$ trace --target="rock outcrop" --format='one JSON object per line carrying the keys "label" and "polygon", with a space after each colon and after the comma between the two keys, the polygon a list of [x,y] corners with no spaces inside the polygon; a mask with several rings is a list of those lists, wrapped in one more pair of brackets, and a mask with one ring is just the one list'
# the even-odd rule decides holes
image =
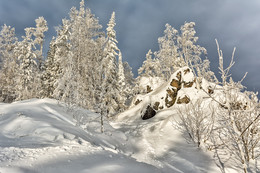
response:
{"label": "rock outcrop", "polygon": [[145,110],[143,115],[140,117],[144,120],[149,119],[155,116],[156,115],[156,111],[149,105],[148,105]]}
{"label": "rock outcrop", "polygon": [[[198,79],[193,76],[192,70],[188,67],[183,67],[176,71],[171,77],[168,81],[160,85],[156,84],[155,86],[146,85],[146,90],[147,94],[139,95],[136,96],[132,103],[132,108],[138,110],[137,114],[141,115],[141,118],[144,120],[154,117],[158,111],[159,111],[173,107],[174,105],[178,105],[189,104],[195,96],[200,97],[199,95],[203,95],[207,96],[214,93],[214,87],[210,87],[211,84],[204,79],[200,78]],[[197,82],[199,87],[197,90]],[[153,81],[150,78],[149,81]],[[209,93],[205,93],[205,91],[208,92]],[[148,84],[152,84],[151,82]]]}
{"label": "rock outcrop", "polygon": [[154,116],[155,116],[156,112],[161,110],[165,108],[169,108],[173,106],[175,104],[187,104],[191,101],[188,95],[179,94],[179,91],[191,88],[195,88],[195,79],[192,72],[190,68],[186,67],[184,67],[175,72],[171,77],[168,82],[165,83],[158,87],[158,85],[157,84],[157,88],[153,86],[146,86],[146,90],[147,94],[143,95],[139,95],[133,100],[133,104],[131,105],[135,106],[140,104],[144,106],[143,110],[142,111],[143,114],[142,119],[148,119]]}

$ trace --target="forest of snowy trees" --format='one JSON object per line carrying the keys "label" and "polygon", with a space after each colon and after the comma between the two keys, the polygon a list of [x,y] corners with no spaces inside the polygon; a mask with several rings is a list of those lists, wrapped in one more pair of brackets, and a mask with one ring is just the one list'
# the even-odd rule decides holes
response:
{"label": "forest of snowy trees", "polygon": [[190,66],[199,77],[203,74],[205,78],[210,79],[214,78],[214,74],[209,71],[209,61],[206,59],[202,61],[200,57],[206,55],[206,49],[196,44],[198,39],[195,35],[194,27],[196,23],[185,23],[181,28],[181,34],[168,23],[164,32],[164,36],[158,39],[160,49],[153,53],[149,50],[146,56],[146,59],[138,71],[139,75],[135,80],[131,68],[127,62],[122,62],[122,54],[117,46],[116,32],[114,28],[116,24],[115,19],[115,13],[113,12],[107,25],[106,32],[102,31],[102,27],[95,15],[91,13],[90,9],[85,8],[84,1],[81,1],[79,10],[73,7],[69,14],[69,19],[63,19],[61,24],[57,30],[57,34],[50,43],[47,57],[43,57],[44,34],[48,29],[47,22],[42,16],[35,20],[36,27],[25,28],[25,36],[23,36],[21,42],[15,35],[15,29],[9,26],[3,25],[0,36],[0,60],[1,64],[0,98],[2,102],[10,102],[34,98],[53,98],[69,104],[78,106],[101,113],[106,116],[112,116],[126,109],[128,106],[133,96],[144,92],[139,85],[143,77],[157,77],[166,82],[171,74],[179,68],[185,66]]}
{"label": "forest of snowy trees", "polygon": [[9,26],[3,25],[0,36],[0,60],[1,64],[0,91],[0,98],[2,102],[10,102],[33,98],[54,98],[69,104],[78,106],[108,115],[113,115],[123,110],[127,107],[126,100],[130,98],[134,81],[131,69],[127,62],[122,62],[122,55],[117,46],[116,33],[114,29],[115,24],[115,13],[113,12],[106,29],[106,33],[102,31],[102,27],[99,23],[98,19],[91,13],[90,9],[86,9],[84,5],[84,1],[81,1],[79,10],[73,7],[70,12],[69,19],[63,19],[62,24],[57,30],[57,36],[53,38],[49,46],[47,57],[43,56],[44,33],[48,30],[47,22],[42,16],[35,20],[36,27],[25,28],[25,34],[20,42],[15,35],[15,29]]}
{"label": "forest of snowy trees", "polygon": [[[127,62],[123,62],[122,54],[117,45],[116,32],[114,28],[116,24],[115,13],[113,12],[104,32],[98,20],[84,4],[84,0],[82,0],[79,9],[72,7],[68,19],[63,19],[61,24],[57,29],[57,34],[50,43],[47,56],[43,56],[44,34],[48,29],[47,21],[42,17],[37,18],[35,27],[25,28],[25,34],[20,40],[16,37],[14,28],[4,25],[1,30],[0,37],[0,102],[10,103],[14,101],[36,98],[52,98],[66,103],[70,106],[77,106],[100,113],[102,116],[111,117],[127,109],[133,97],[138,94],[144,94],[148,91],[140,84],[144,78],[157,78],[164,82],[168,80],[175,71],[184,66],[188,66],[196,78],[196,88],[201,89],[201,79],[220,85],[225,97],[221,100],[211,98],[223,108],[214,112],[219,117],[216,127],[211,122],[204,123],[205,116],[199,102],[187,108],[187,112],[180,112],[184,124],[191,137],[199,146],[204,138],[211,138],[209,133],[217,133],[213,136],[220,138],[219,146],[224,146],[235,152],[246,172],[249,161],[260,156],[255,150],[259,145],[260,138],[259,134],[260,126],[259,102],[256,93],[244,91],[244,86],[239,82],[234,82],[229,73],[230,69],[234,64],[233,55],[229,66],[224,69],[223,60],[223,55],[217,43],[219,58],[219,68],[221,76],[220,82],[210,69],[210,62],[207,58],[207,52],[205,48],[197,44],[198,38],[194,29],[195,23],[185,23],[179,31],[168,24],[165,25],[164,35],[158,39],[159,50],[154,52],[149,50],[143,63],[138,72],[138,77],[134,78],[131,68]],[[246,107],[241,108],[239,92],[244,92],[243,98],[247,103]],[[207,128],[207,135],[204,134]],[[200,123],[190,123],[196,121]]]}

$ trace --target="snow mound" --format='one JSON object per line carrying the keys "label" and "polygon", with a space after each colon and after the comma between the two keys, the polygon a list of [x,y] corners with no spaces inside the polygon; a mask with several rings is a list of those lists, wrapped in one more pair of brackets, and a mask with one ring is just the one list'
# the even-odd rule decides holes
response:
{"label": "snow mound", "polygon": [[75,120],[61,107],[57,105],[57,101],[52,100],[48,99],[42,100],[34,100],[18,102],[10,104],[5,104],[1,105],[0,111],[2,115],[0,117],[0,138],[4,140],[0,144],[1,147],[9,146],[18,147],[34,147],[54,145],[60,142],[63,142],[67,140],[78,139],[82,139],[86,140],[89,138],[85,131],[76,127],[75,125]]}

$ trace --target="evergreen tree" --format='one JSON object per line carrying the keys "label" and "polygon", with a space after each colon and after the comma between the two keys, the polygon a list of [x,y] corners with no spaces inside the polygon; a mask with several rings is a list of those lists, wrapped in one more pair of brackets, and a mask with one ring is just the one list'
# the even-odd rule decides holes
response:
{"label": "evergreen tree", "polygon": [[30,27],[25,29],[25,36],[22,36],[23,40],[19,42],[16,48],[15,52],[19,62],[19,68],[18,83],[16,89],[18,97],[17,99],[20,100],[32,98],[36,97],[40,97],[40,91],[42,90],[41,81],[43,58],[42,52],[44,39],[44,33],[48,30],[47,26],[47,22],[45,21],[43,17],[41,17],[35,20],[36,24],[36,28]]}
{"label": "evergreen tree", "polygon": [[37,95],[38,85],[37,74],[38,72],[36,58],[37,57],[34,50],[35,49],[35,45],[32,39],[32,32],[31,28],[25,28],[26,36],[23,36],[23,41],[19,42],[17,47],[15,51],[18,58],[20,64],[19,71],[19,76],[18,83],[16,87],[16,90],[18,97],[17,99],[20,100],[29,99],[34,97]]}
{"label": "evergreen tree", "polygon": [[57,43],[55,39],[53,37],[53,39],[50,43],[49,49],[45,63],[44,67],[44,71],[42,75],[42,86],[41,97],[46,97],[51,98],[55,97],[53,96],[55,87],[55,83],[58,79],[61,70],[60,67],[60,62],[56,59],[54,58],[57,58],[58,49],[57,51]]}
{"label": "evergreen tree", "polygon": [[17,39],[15,36],[15,29],[8,26],[4,25],[0,33],[0,60],[0,64],[2,61],[2,65],[0,67],[0,101],[6,102],[10,102],[14,101],[16,97],[15,90],[17,76],[17,72],[18,64],[14,54],[14,50],[17,44]]}
{"label": "evergreen tree", "polygon": [[[92,110],[96,109],[95,103],[100,100],[99,96],[101,91],[100,87],[101,79],[100,75],[101,66],[100,62],[103,56],[103,46],[104,42],[102,38],[102,33],[100,32],[101,26],[98,22],[98,19],[93,15],[89,9],[85,9],[84,0],[80,1],[80,8],[78,11],[74,6],[70,12],[70,16],[69,20],[63,20],[63,24],[62,28],[57,32],[61,34],[57,38],[57,40],[62,40],[62,38],[67,38],[62,41],[63,43],[57,43],[56,54],[54,59],[59,59],[60,63],[61,74],[59,75],[59,79],[57,80],[54,92],[55,98],[57,98],[68,103],[70,102],[74,105],[80,106]],[[62,50],[67,54],[62,56],[57,52],[58,50]],[[70,71],[74,75],[68,74]],[[99,87],[97,87],[97,83],[99,83]]]}
{"label": "evergreen tree", "polygon": [[150,49],[146,55],[146,59],[143,63],[141,67],[138,69],[138,73],[139,75],[136,80],[135,83],[134,92],[135,94],[139,94],[145,92],[145,93],[147,92],[143,90],[143,86],[141,86],[141,81],[142,83],[143,78],[149,78],[160,77],[160,79],[163,75],[161,66],[161,62],[160,59],[151,57],[153,54],[151,50]]}
{"label": "evergreen tree", "polygon": [[[46,76],[51,75],[56,76],[53,78],[49,78],[54,80],[50,81],[47,80],[45,85],[53,87],[53,91],[50,90],[50,95],[52,91],[53,93],[53,97],[57,99],[68,103],[70,101],[66,98],[70,97],[68,95],[69,90],[68,85],[70,81],[70,76],[68,73],[72,72],[71,68],[72,64],[71,55],[72,54],[70,49],[71,45],[69,41],[70,35],[70,24],[71,24],[69,20],[63,19],[62,22],[63,23],[62,27],[58,28],[57,32],[58,34],[57,36],[50,46],[50,49],[48,57],[46,57],[50,59],[50,62],[53,61],[55,65],[53,68],[48,66],[52,64],[46,64]],[[47,76],[46,79],[48,79]]]}
{"label": "evergreen tree", "polygon": [[113,12],[109,21],[107,29],[107,40],[104,51],[105,52],[105,56],[103,61],[102,62],[102,78],[103,76],[102,91],[103,100],[104,104],[102,106],[102,114],[108,116],[113,115],[118,111],[119,107],[119,99],[120,97],[118,81],[118,68],[116,59],[118,55],[119,50],[117,46],[116,33],[114,29],[115,24],[116,26],[115,19],[115,12]]}
{"label": "evergreen tree", "polygon": [[118,87],[119,91],[119,112],[123,112],[121,111],[125,110],[126,106],[125,107],[125,102],[127,98],[126,82],[123,63],[122,60],[122,56],[121,51],[119,51],[118,62],[118,81],[119,89]]}
{"label": "evergreen tree", "polygon": [[126,106],[129,106],[131,102],[131,100],[134,95],[134,87],[135,81],[134,76],[132,70],[133,69],[129,66],[128,62],[124,62],[123,64],[124,68],[125,84],[125,90],[126,96],[125,94],[126,99],[125,97],[126,103],[125,101]]}
{"label": "evergreen tree", "polygon": [[37,61],[39,70],[41,71],[43,67],[43,47],[44,39],[45,35],[44,37],[44,32],[48,31],[47,21],[42,17],[40,17],[35,20],[36,24],[36,27],[34,29],[33,35],[35,38],[34,37],[34,42],[36,46],[39,45],[39,50],[38,48],[36,52],[37,56]]}

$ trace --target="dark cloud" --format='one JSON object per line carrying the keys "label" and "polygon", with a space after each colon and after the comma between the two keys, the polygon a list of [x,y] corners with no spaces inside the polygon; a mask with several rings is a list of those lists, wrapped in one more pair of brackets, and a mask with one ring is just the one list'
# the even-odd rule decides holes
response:
{"label": "dark cloud", "polygon": [[[186,22],[194,21],[196,25],[197,36],[199,36],[199,44],[205,47],[208,51],[208,56],[211,61],[212,69],[217,70],[217,54],[215,38],[217,38],[224,53],[227,64],[232,53],[233,47],[237,48],[235,59],[236,63],[232,71],[235,82],[243,77],[244,73],[248,71],[248,75],[244,83],[250,90],[259,91],[260,87],[260,79],[258,74],[258,70],[260,66],[260,49],[258,48],[260,44],[260,34],[258,34],[260,26],[260,0],[254,0],[247,1],[241,0],[218,1],[198,0],[194,1],[172,0],[144,0],[140,1],[126,0],[85,0],[86,4],[99,19],[105,29],[112,11],[116,11],[116,20],[117,24],[116,28],[119,47],[122,51],[124,60],[128,61],[136,74],[138,68],[142,65],[146,53],[150,48],[154,51],[158,50],[157,38],[162,36],[165,24],[168,23],[177,29]],[[24,33],[23,28],[34,25],[34,19],[40,16],[44,16],[48,22],[50,29],[46,36],[46,40],[49,41],[51,37],[55,35],[54,26],[61,24],[61,19],[67,16],[71,7],[74,6],[78,7],[80,0],[4,0],[0,2],[0,24],[7,24],[15,27],[19,36]]]}

